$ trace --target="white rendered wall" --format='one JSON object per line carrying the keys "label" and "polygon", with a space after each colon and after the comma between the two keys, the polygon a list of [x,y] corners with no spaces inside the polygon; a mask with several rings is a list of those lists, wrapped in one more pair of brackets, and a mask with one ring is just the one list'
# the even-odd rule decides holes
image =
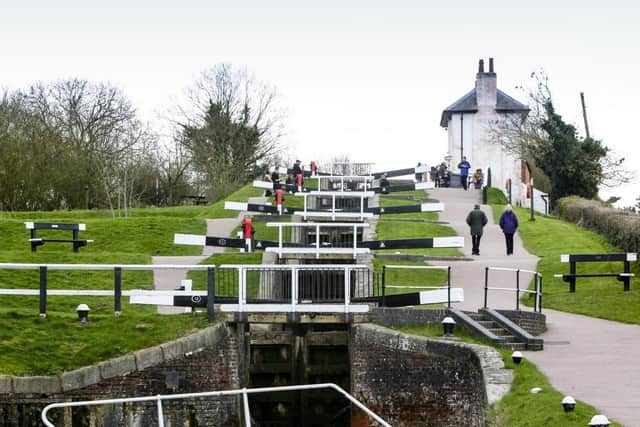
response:
{"label": "white rendered wall", "polygon": [[[523,188],[520,184],[521,177],[520,160],[503,149],[501,144],[494,142],[491,129],[494,123],[505,115],[483,109],[475,113],[466,113],[463,120],[464,132],[464,153],[471,165],[471,174],[479,167],[483,170],[486,183],[488,168],[491,168],[492,176],[492,186],[504,190],[505,183],[508,178],[512,178],[512,201],[516,203],[524,197]],[[456,167],[460,159],[460,114],[452,114],[448,129],[448,151],[452,156],[452,170],[457,171]]]}
{"label": "white rendered wall", "polygon": [[462,142],[464,155],[473,167],[473,149],[475,137],[475,127],[474,114],[468,113],[464,114],[462,122],[463,134],[461,135],[461,114],[453,114],[448,127],[448,153],[452,155],[451,168],[454,173],[458,171],[457,166],[461,159],[461,136],[463,137]]}

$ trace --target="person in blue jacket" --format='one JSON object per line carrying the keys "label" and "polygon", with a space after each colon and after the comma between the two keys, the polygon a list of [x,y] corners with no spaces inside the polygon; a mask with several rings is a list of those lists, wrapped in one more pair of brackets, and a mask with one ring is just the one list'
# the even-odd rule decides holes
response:
{"label": "person in blue jacket", "polygon": [[461,184],[464,190],[468,190],[468,180],[469,170],[471,167],[470,163],[468,162],[466,157],[464,156],[463,156],[462,160],[457,166],[460,170],[460,176]]}
{"label": "person in blue jacket", "polygon": [[513,255],[513,238],[518,226],[518,220],[509,203],[505,209],[499,220],[499,224],[505,236],[506,244],[506,249],[507,255]]}

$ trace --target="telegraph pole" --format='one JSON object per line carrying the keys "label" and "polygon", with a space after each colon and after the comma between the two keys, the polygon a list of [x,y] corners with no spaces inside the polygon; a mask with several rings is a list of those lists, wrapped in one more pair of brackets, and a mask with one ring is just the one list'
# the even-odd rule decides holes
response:
{"label": "telegraph pole", "polygon": [[584,122],[586,137],[590,139],[590,134],[588,124],[586,110],[584,97],[584,93],[580,92],[581,101],[583,114]]}

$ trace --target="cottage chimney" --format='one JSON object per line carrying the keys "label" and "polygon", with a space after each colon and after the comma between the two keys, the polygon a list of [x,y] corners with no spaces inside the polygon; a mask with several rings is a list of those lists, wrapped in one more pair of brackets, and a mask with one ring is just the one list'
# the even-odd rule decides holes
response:
{"label": "cottage chimney", "polygon": [[489,72],[484,72],[484,61],[480,60],[479,72],[477,73],[476,80],[476,99],[479,110],[487,109],[491,111],[495,110],[497,102],[497,77],[494,71],[493,62],[493,58],[489,58]]}

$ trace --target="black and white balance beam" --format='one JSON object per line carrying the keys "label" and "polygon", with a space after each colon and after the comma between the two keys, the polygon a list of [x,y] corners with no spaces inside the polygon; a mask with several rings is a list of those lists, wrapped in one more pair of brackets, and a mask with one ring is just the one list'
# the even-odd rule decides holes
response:
{"label": "black and white balance beam", "polygon": [[386,175],[388,177],[393,177],[410,175],[414,175],[417,173],[424,173],[429,171],[429,167],[427,165],[423,165],[413,168],[409,168],[386,171],[378,172],[372,174],[376,179],[382,177],[382,175]]}
{"label": "black and white balance beam", "polygon": [[422,190],[430,190],[435,188],[435,185],[431,182],[425,182],[402,184],[394,185],[390,181],[390,185],[385,187],[375,187],[370,189],[376,193],[382,193],[384,192],[389,193],[405,191]]}
{"label": "black and white balance beam", "polygon": [[[433,290],[402,294],[387,294],[384,298],[384,307],[401,307],[414,306],[426,304],[440,304],[449,302],[449,293],[446,287],[441,289]],[[464,302],[464,292],[463,288],[451,288],[450,297],[452,302]]]}
{"label": "black and white balance beam", "polygon": [[[398,249],[421,248],[457,248],[464,247],[464,237],[460,236],[453,236],[451,237],[417,238],[413,239],[395,239],[385,240],[363,241],[357,243],[357,248],[364,249]],[[244,248],[246,243],[244,239],[238,239],[199,235],[185,234],[174,234],[174,244],[180,244],[200,246],[218,246]],[[254,240],[254,249],[276,248],[280,247],[284,248],[317,250],[315,245],[311,244],[283,242],[281,245],[279,242],[264,240]],[[330,246],[323,246],[323,249],[330,250],[339,248]],[[353,250],[353,248],[341,248],[347,250]]]}
{"label": "black and white balance beam", "polygon": [[[358,216],[363,214],[372,215],[376,215],[417,212],[440,212],[444,211],[444,203],[424,203],[419,205],[404,205],[384,207],[368,208],[364,209],[361,214],[360,211],[356,211],[306,210],[306,216]],[[277,206],[227,201],[224,206],[226,210],[230,210],[279,214],[279,213],[292,215],[305,213],[304,209],[298,208],[290,208],[283,206],[281,212],[279,212]]]}

